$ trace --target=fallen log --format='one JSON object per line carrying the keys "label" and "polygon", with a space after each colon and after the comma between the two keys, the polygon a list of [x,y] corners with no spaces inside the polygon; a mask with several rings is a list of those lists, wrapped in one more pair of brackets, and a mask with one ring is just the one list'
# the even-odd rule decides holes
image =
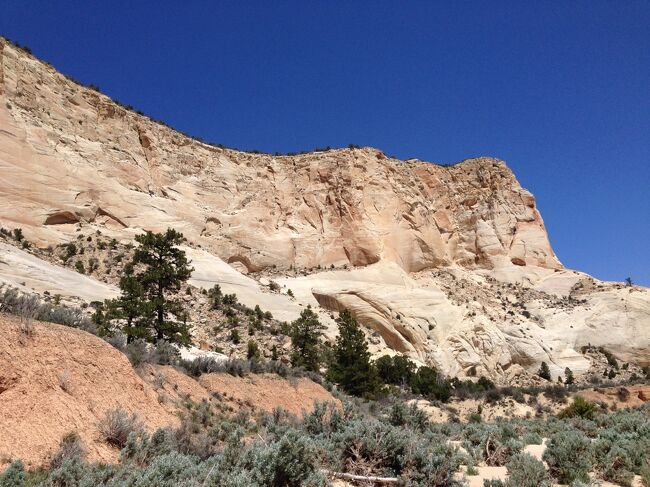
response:
{"label": "fallen log", "polygon": [[398,484],[398,479],[393,477],[389,477],[367,476],[345,473],[323,470],[324,473],[332,477],[341,479],[345,480],[349,480],[361,482],[369,482],[379,484]]}

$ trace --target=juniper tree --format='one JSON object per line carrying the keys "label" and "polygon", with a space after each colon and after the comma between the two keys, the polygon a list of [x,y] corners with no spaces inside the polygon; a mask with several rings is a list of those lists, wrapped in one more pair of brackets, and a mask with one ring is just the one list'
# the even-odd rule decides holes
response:
{"label": "juniper tree", "polygon": [[370,360],[370,355],[364,333],[357,322],[348,311],[344,309],[337,320],[339,333],[333,350],[332,361],[329,366],[328,379],[337,384],[347,393],[357,396],[373,396],[379,391],[380,383],[376,367]]}
{"label": "juniper tree", "polygon": [[402,355],[397,355],[393,357],[385,355],[375,361],[379,376],[384,383],[389,384],[402,385],[400,386],[408,385],[416,370],[416,365],[409,359]]}
{"label": "juniper tree", "polygon": [[423,366],[418,369],[416,373],[412,375],[410,383],[412,391],[416,394],[421,394],[428,397],[433,397],[444,402],[451,398],[452,390],[450,381],[441,375],[435,368],[427,366]]}
{"label": "juniper tree", "polygon": [[308,370],[318,372],[321,363],[319,349],[320,340],[326,327],[320,323],[317,315],[312,311],[311,307],[308,307],[301,312],[300,317],[291,323],[290,331],[289,335],[292,342],[292,351],[290,355],[290,360],[293,367],[302,367]]}

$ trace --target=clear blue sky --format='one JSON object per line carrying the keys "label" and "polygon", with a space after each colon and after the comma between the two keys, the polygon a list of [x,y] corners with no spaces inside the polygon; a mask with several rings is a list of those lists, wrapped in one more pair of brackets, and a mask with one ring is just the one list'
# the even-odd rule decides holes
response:
{"label": "clear blue sky", "polygon": [[233,147],[285,152],[351,144],[375,146],[401,158],[415,157],[436,162],[449,162],[486,154],[506,160],[523,184],[536,195],[555,250],[564,264],[604,279],[622,280],[629,275],[637,282],[650,286],[650,2],[641,0],[510,2],[489,1],[409,2],[319,1],[49,1],[3,0],[0,15],[0,33],[29,46],[36,55],[83,82],[97,84],[107,94],[185,132]]}

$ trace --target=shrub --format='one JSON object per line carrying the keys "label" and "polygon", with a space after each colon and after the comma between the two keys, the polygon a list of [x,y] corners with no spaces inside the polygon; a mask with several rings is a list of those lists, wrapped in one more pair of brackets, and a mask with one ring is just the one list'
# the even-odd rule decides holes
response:
{"label": "shrub", "polygon": [[478,412],[473,412],[468,415],[467,420],[470,423],[481,423],[482,421],[482,417],[480,413]]}
{"label": "shrub", "polygon": [[560,401],[565,402],[566,397],[568,396],[567,388],[555,385],[551,385],[543,388],[544,395],[548,398],[555,401]]}
{"label": "shrub", "polygon": [[332,434],[333,445],[340,456],[339,461],[342,466],[372,466],[374,470],[383,473],[399,475],[406,466],[409,459],[409,454],[413,449],[413,437],[404,427],[397,427],[375,420],[368,420],[356,419],[346,423],[342,429]]}
{"label": "shrub", "polygon": [[50,462],[50,466],[55,469],[61,467],[66,460],[77,459],[81,461],[85,460],[86,452],[82,444],[81,439],[76,432],[70,432],[63,437],[61,441],[58,449],[54,454]]}
{"label": "shrub", "polygon": [[107,411],[103,419],[99,422],[98,426],[100,433],[105,441],[110,444],[119,448],[123,448],[127,442],[129,434],[141,431],[143,427],[141,422],[135,413],[131,414],[119,408]]}
{"label": "shrub", "polygon": [[590,439],[583,434],[577,431],[561,431],[551,436],[543,458],[547,463],[552,476],[562,483],[568,483],[578,480],[588,482],[589,478],[588,474],[592,467],[592,448]]}
{"label": "shrub", "polygon": [[415,430],[424,431],[428,425],[428,421],[426,413],[418,408],[416,404],[405,405],[403,402],[396,402],[391,409],[389,416],[389,422],[394,426],[408,426]]}
{"label": "shrub", "polygon": [[155,457],[150,464],[141,470],[128,468],[124,470],[122,475],[125,479],[120,479],[115,485],[136,485],[139,487],[176,487],[180,485],[188,486],[193,485],[200,485],[199,478],[204,477],[207,473],[203,474],[203,469],[208,465],[204,465],[202,469],[199,463],[199,459],[196,457],[175,452]]}
{"label": "shrub", "polygon": [[318,470],[318,456],[313,442],[303,435],[295,431],[289,431],[276,443],[267,446],[258,444],[252,450],[244,464],[250,468],[255,485],[274,487],[295,487],[308,486],[315,487],[320,486],[325,487],[328,483],[326,477]]}
{"label": "shrub", "polygon": [[[84,462],[76,458],[64,460],[61,466],[51,471],[47,477],[47,481],[40,484],[49,487],[79,487],[86,476],[87,477],[89,473]],[[86,485],[97,485],[98,482],[92,483],[86,482]]]}
{"label": "shrub", "polygon": [[180,352],[174,345],[164,340],[159,340],[151,350],[151,355],[150,359],[152,363],[164,365],[176,364],[180,357]]}
{"label": "shrub", "polygon": [[514,487],[550,487],[551,484],[549,476],[543,463],[526,453],[520,453],[512,457],[507,464],[508,477],[508,485]]}
{"label": "shrub", "polygon": [[96,335],[97,331],[89,318],[84,314],[82,310],[65,306],[53,305],[42,302],[38,296],[33,294],[29,295],[22,293],[15,288],[0,285],[0,306],[3,311],[16,315],[26,320],[37,320],[51,322],[82,329]]}
{"label": "shrub", "polygon": [[150,356],[148,344],[143,340],[136,340],[126,345],[125,353],[134,368],[144,363],[149,362]]}
{"label": "shrub", "polygon": [[522,440],[525,445],[541,445],[542,443],[542,439],[538,433],[534,432],[528,432],[523,435]]}
{"label": "shrub", "polygon": [[639,474],[645,487],[650,487],[650,459],[646,459],[643,464],[639,472]]}
{"label": "shrub", "polygon": [[559,413],[558,417],[563,418],[568,418],[579,417],[585,419],[592,420],[596,416],[598,409],[596,404],[586,400],[581,396],[576,396],[572,404]]}
{"label": "shrub", "polygon": [[239,344],[241,339],[239,333],[237,329],[232,329],[230,333],[230,338],[234,345],[235,344]]}
{"label": "shrub", "polygon": [[158,428],[151,437],[145,430],[130,434],[124,447],[120,453],[120,461],[123,463],[134,463],[141,466],[149,464],[154,457],[168,454],[175,450],[177,446],[175,440],[173,430]]}
{"label": "shrub", "polygon": [[247,357],[249,360],[254,359],[258,359],[260,356],[260,352],[258,344],[253,340],[249,340],[247,346]]}
{"label": "shrub", "polygon": [[614,445],[607,454],[604,461],[604,467],[602,474],[604,479],[623,486],[630,486],[634,475],[633,471],[635,467],[630,459],[627,451],[616,445]]}
{"label": "shrub", "polygon": [[213,358],[211,357],[201,356],[196,358],[193,360],[180,360],[179,363],[188,374],[194,377],[198,377],[204,373],[210,373],[222,371],[222,365]]}
{"label": "shrub", "polygon": [[415,451],[412,456],[408,461],[407,472],[402,474],[402,478],[406,481],[405,484],[414,487],[455,487],[464,485],[455,478],[455,474],[459,468],[460,458],[453,450],[439,443],[420,442],[416,447]]}
{"label": "shrub", "polygon": [[24,463],[20,460],[15,460],[0,476],[0,487],[24,487],[26,480],[26,476],[24,470]]}

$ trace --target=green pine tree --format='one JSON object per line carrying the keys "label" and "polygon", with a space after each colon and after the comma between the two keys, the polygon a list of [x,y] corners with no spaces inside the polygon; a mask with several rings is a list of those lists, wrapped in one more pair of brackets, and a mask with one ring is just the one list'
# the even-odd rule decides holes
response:
{"label": "green pine tree", "polygon": [[136,240],[140,245],[135,252],[133,260],[134,265],[143,269],[135,277],[142,289],[146,302],[146,311],[150,308],[153,312],[153,317],[151,321],[155,339],[184,344],[189,343],[189,327],[187,323],[187,315],[181,302],[176,296],[180,290],[182,284],[188,280],[193,270],[190,266],[184,251],[177,247],[186,241],[182,234],[170,228],[164,233],[153,234],[150,230],[144,234],[136,236]]}
{"label": "green pine tree", "polygon": [[381,386],[376,368],[370,360],[370,355],[364,334],[357,322],[348,311],[344,309],[337,320],[339,332],[333,351],[332,358],[328,372],[328,379],[337,384],[347,393],[357,396],[371,397],[377,394]]}
{"label": "green pine tree", "polygon": [[574,376],[572,370],[566,366],[565,371],[565,379],[564,381],[565,385],[573,385],[574,383]]}
{"label": "green pine tree", "polygon": [[153,304],[145,300],[144,289],[134,271],[134,267],[132,263],[128,263],[124,268],[119,284],[121,291],[121,297],[107,302],[107,317],[112,321],[118,319],[121,324],[121,329],[127,338],[127,343],[130,343],[137,339],[143,339],[152,342],[153,336],[151,329],[153,321]]}
{"label": "green pine tree", "polygon": [[212,309],[219,309],[221,305],[223,295],[219,284],[215,284],[208,292],[209,299],[210,301],[210,305]]}
{"label": "green pine tree", "polygon": [[302,367],[308,370],[318,372],[321,363],[319,349],[320,340],[326,327],[320,323],[317,315],[308,307],[302,311],[300,317],[291,323],[290,331],[289,335],[292,341],[292,351],[290,355],[290,360],[293,367]]}
{"label": "green pine tree", "polygon": [[546,362],[542,362],[539,370],[538,371],[538,376],[548,381],[552,380],[551,379],[551,375],[549,367],[547,363]]}

